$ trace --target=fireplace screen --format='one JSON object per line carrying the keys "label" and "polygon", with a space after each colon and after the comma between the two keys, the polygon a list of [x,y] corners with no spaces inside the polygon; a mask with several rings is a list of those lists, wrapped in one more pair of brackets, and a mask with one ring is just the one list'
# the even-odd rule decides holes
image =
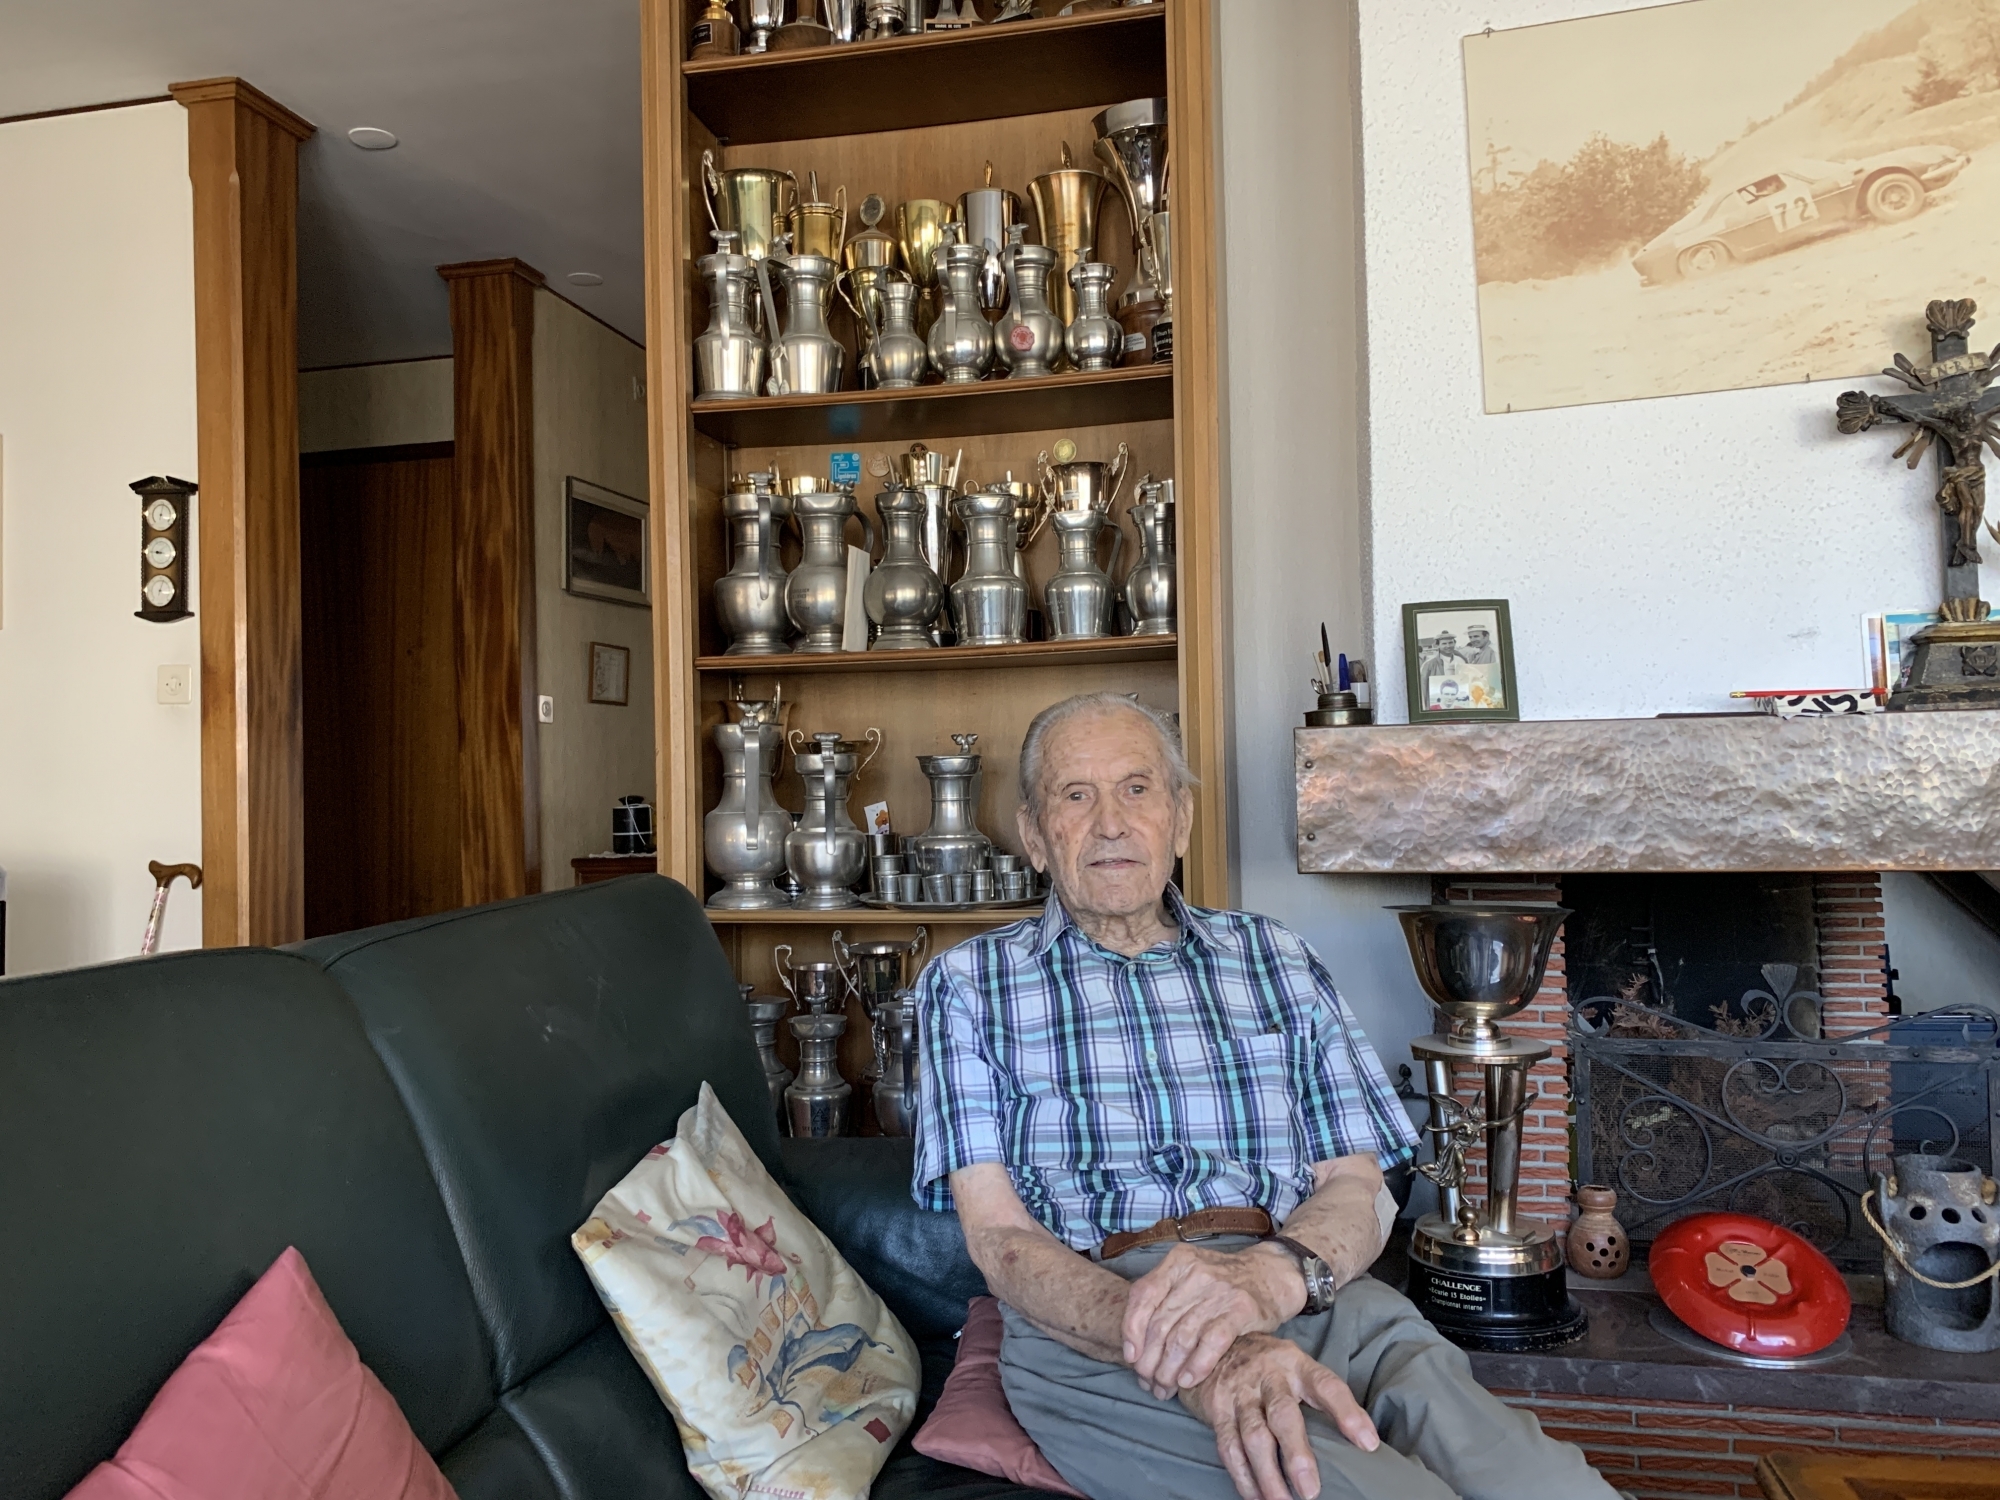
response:
{"label": "fireplace screen", "polygon": [[1879,1265],[1882,1251],[1859,1211],[1859,1197],[1896,1154],[1921,1150],[1963,1158],[1992,1174],[1994,1138],[2000,1122],[2000,1016],[1982,1007],[1960,1007],[1901,1018],[1833,1040],[1823,1036],[1821,996],[1795,987],[1796,966],[1767,965],[1764,986],[1715,1011],[1713,1026],[1614,996],[1579,1001],[1570,1013],[1578,1179],[1617,1188],[1620,1220],[1641,1245],[1687,1213],[1716,1210],[1751,1213],[1791,1227],[1850,1269]]}

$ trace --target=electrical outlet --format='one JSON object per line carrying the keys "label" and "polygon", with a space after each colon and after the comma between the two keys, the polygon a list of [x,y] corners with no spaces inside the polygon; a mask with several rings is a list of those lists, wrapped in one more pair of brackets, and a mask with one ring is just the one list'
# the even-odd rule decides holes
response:
{"label": "electrical outlet", "polygon": [[191,703],[191,668],[187,665],[160,665],[157,669],[157,701],[161,704],[174,704],[183,705]]}
{"label": "electrical outlet", "polygon": [[553,723],[555,718],[555,701],[552,696],[540,695],[537,701],[537,716],[540,723]]}

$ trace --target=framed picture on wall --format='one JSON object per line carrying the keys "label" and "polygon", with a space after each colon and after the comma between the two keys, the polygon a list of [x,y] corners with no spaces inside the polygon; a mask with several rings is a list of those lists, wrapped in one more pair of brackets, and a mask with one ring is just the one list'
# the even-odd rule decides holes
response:
{"label": "framed picture on wall", "polygon": [[564,521],[564,590],[574,595],[645,607],[650,606],[649,509],[647,503],[570,475],[566,481]]}
{"label": "framed picture on wall", "polygon": [[630,648],[599,642],[591,642],[589,649],[589,703],[623,706],[629,704]]}
{"label": "framed picture on wall", "polygon": [[1410,722],[1515,721],[1519,712],[1508,605],[1506,600],[1462,600],[1404,604],[1403,625]]}

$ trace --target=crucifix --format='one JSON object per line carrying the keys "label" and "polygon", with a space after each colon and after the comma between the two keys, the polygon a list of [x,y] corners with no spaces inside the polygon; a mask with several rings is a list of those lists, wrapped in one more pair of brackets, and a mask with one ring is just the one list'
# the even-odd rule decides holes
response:
{"label": "crucifix", "polygon": [[[1931,301],[1926,314],[1932,345],[1930,362],[1919,366],[1898,352],[1884,374],[1909,388],[1888,397],[1846,391],[1837,400],[1837,426],[1841,433],[1859,433],[1881,423],[1910,424],[1915,430],[1894,452],[1913,469],[1934,445],[1939,453],[1940,481],[1936,499],[1942,513],[1947,555],[1941,620],[1912,637],[1910,663],[1889,697],[1890,710],[2000,708],[2000,621],[1990,620],[1988,602],[1979,597],[1979,534],[1984,520],[1985,488],[1982,447],[1990,447],[2000,456],[2000,389],[1992,386],[2000,371],[2000,346],[1989,353],[1969,352],[1968,339],[1976,306],[1971,299]],[[2000,529],[1987,525],[1986,532],[2000,542]]]}

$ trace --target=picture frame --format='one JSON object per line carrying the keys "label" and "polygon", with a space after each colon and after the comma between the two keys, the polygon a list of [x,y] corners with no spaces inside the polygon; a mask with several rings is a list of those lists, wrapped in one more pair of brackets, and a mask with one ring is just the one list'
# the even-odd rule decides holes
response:
{"label": "picture frame", "polygon": [[1520,718],[1508,601],[1500,598],[1405,603],[1402,612],[1409,718],[1410,724],[1490,721],[1513,722]]}
{"label": "picture frame", "polygon": [[629,703],[631,652],[629,648],[609,643],[592,641],[589,648],[588,702],[626,707]]}
{"label": "picture frame", "polygon": [[649,608],[651,588],[649,505],[645,502],[571,475],[565,480],[563,590],[575,596]]}

